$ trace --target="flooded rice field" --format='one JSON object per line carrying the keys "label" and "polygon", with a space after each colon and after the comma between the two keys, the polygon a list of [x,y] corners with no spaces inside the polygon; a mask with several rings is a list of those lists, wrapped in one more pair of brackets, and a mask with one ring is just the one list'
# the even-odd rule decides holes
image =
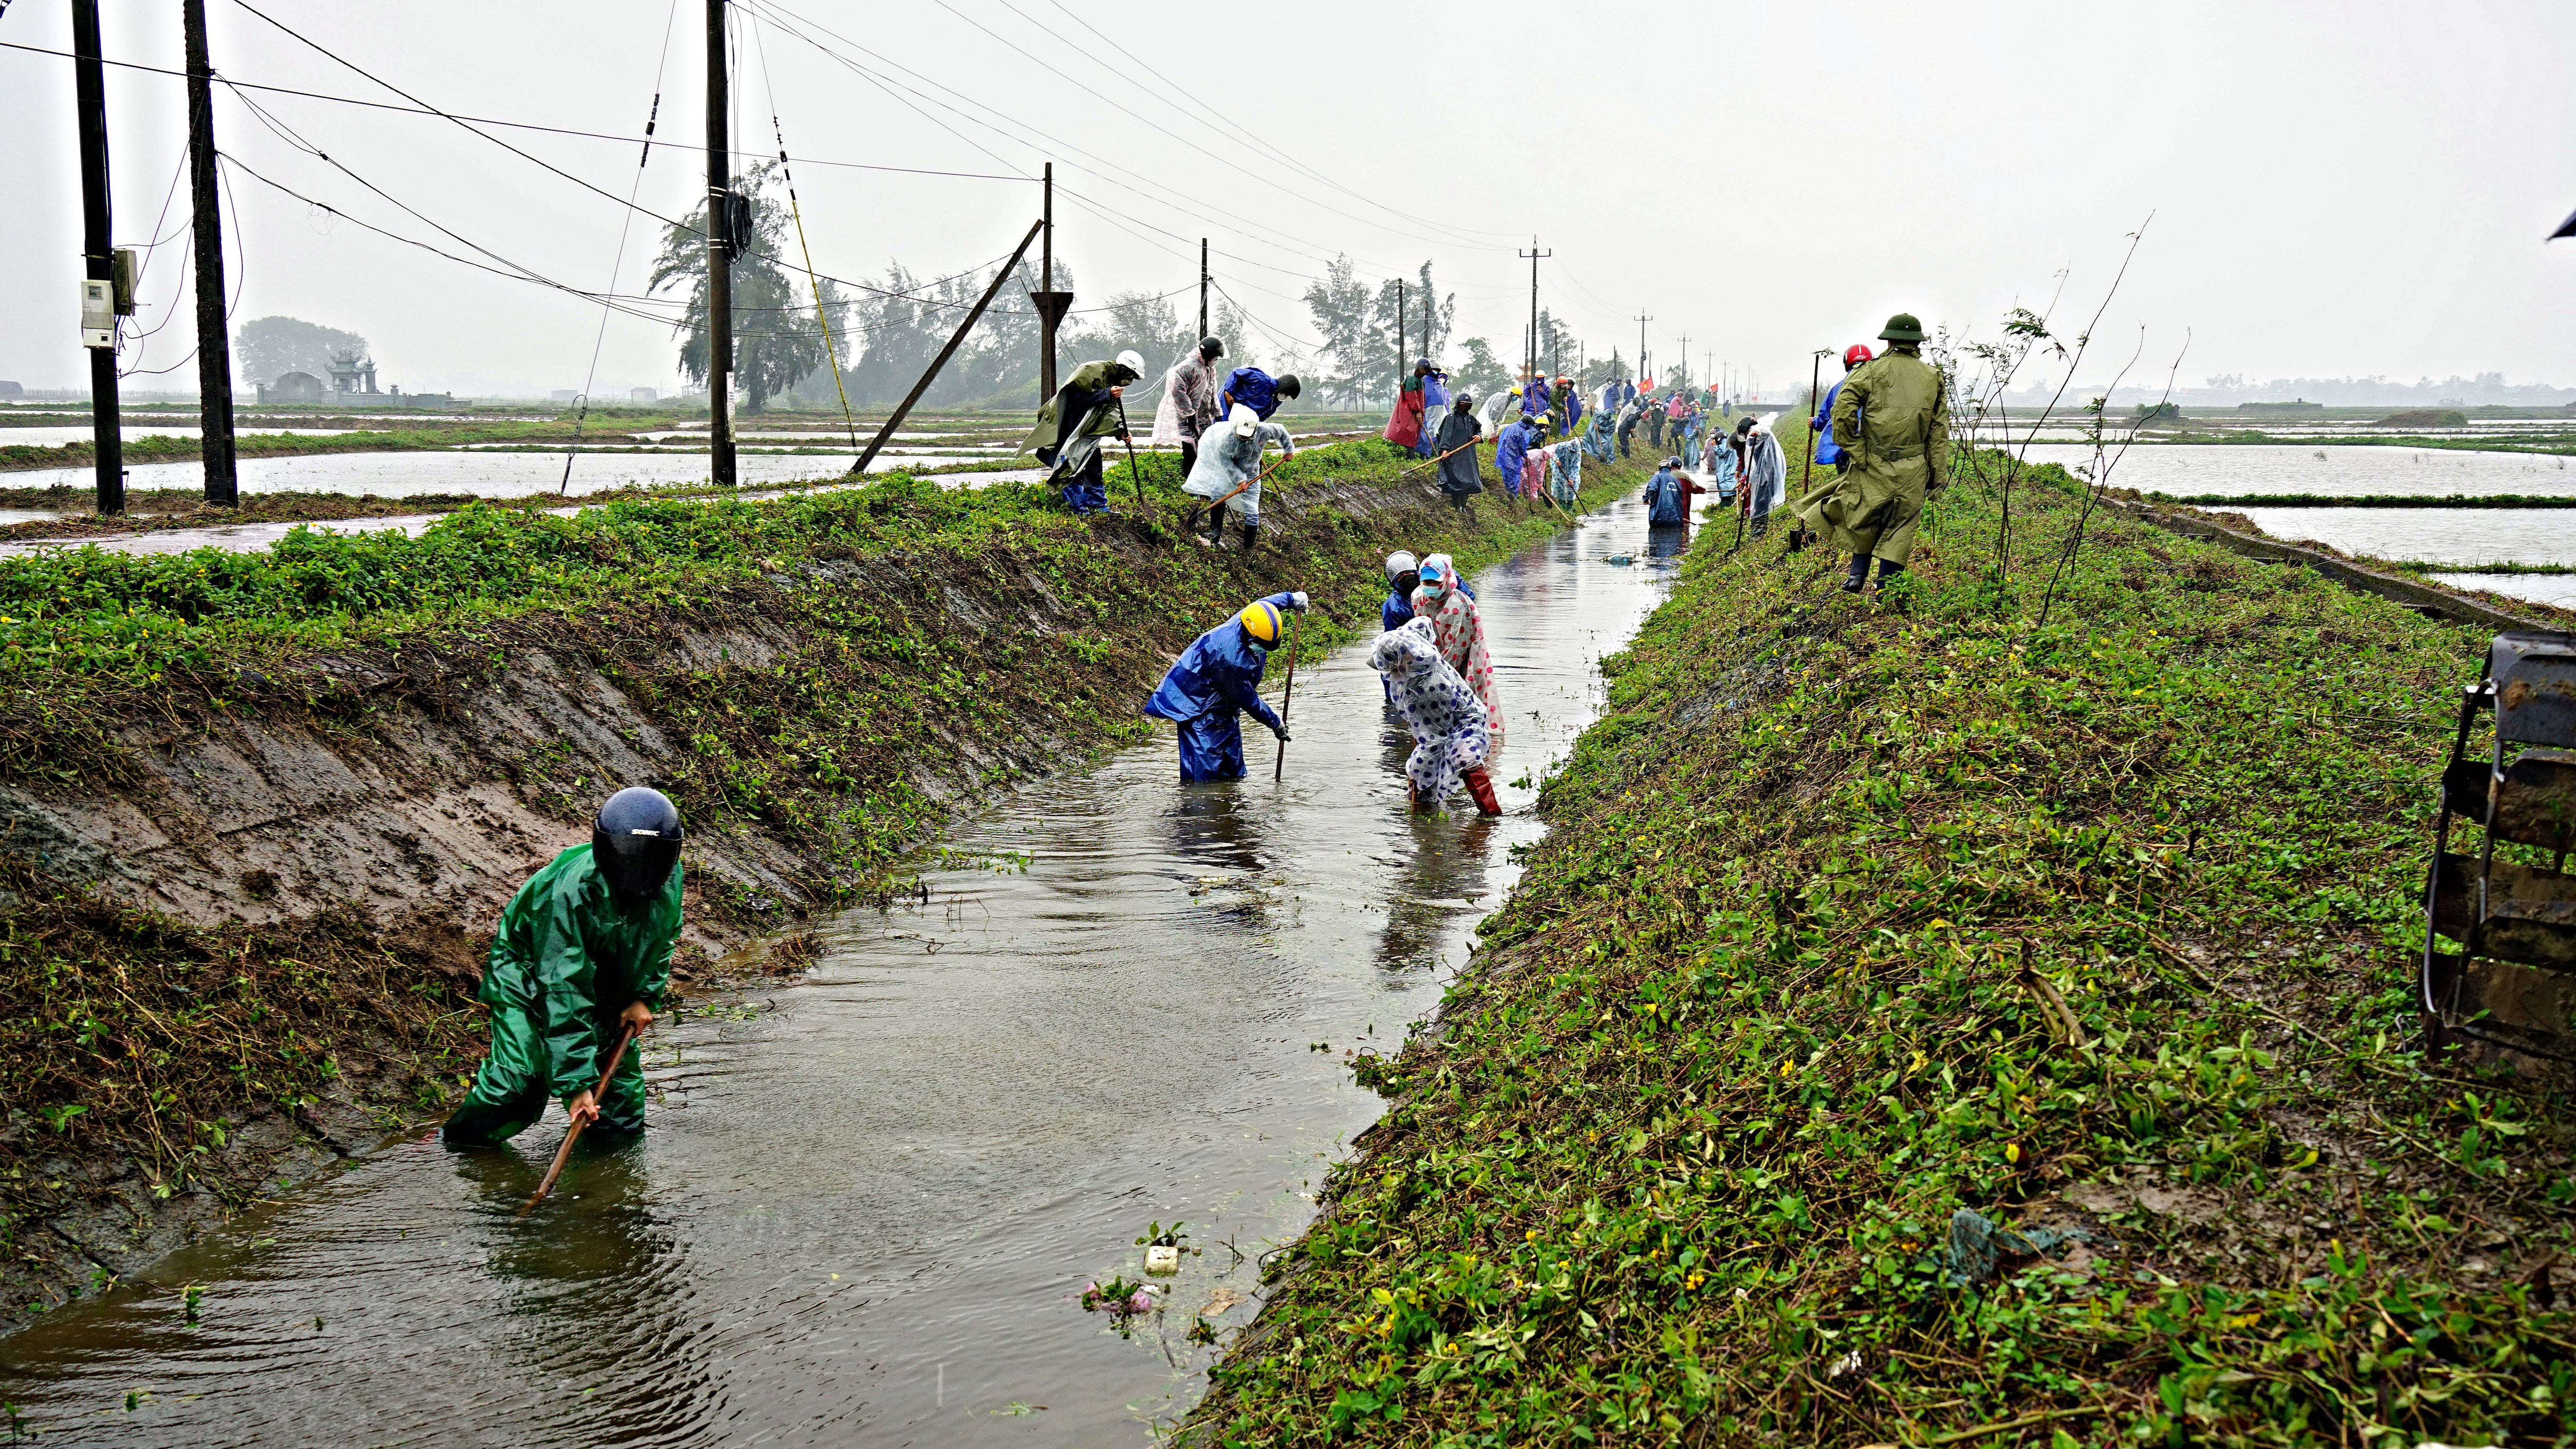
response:
{"label": "flooded rice field", "polygon": [[[2533,494],[2576,495],[2576,459],[2557,455],[2369,446],[2297,446],[2140,443],[2118,458],[2107,478],[2113,486],[2171,494]],[[2042,442],[2028,448],[2030,462],[2056,462],[2072,470],[2092,463],[2089,445]]]}
{"label": "flooded rice field", "polygon": [[[1509,719],[1501,821],[1407,815],[1400,766],[1407,746],[1356,646],[1299,673],[1284,783],[1271,783],[1272,744],[1253,730],[1254,779],[1237,785],[1179,786],[1168,737],[991,800],[948,843],[1027,868],[932,873],[926,902],[838,917],[811,974],[736,1003],[706,1003],[649,1038],[650,1128],[641,1142],[580,1151],[557,1196],[515,1219],[561,1134],[560,1110],[507,1151],[450,1155],[428,1137],[399,1143],[212,1236],[148,1276],[0,1343],[0,1391],[49,1442],[205,1446],[283,1443],[1136,1445],[1197,1399],[1213,1350],[1187,1336],[1197,1318],[1239,1329],[1256,1308],[1259,1257],[1303,1228],[1325,1169],[1382,1104],[1350,1083],[1345,1052],[1395,1049],[1466,953],[1470,929],[1516,878],[1510,852],[1541,834],[1527,810],[1543,769],[1598,709],[1597,658],[1622,644],[1659,599],[1673,539],[1652,546],[1633,498],[1478,577]],[[1077,1305],[1085,1283],[1138,1272],[1146,1225],[1181,1219],[1196,1250],[1131,1339]],[[184,1287],[203,1290],[189,1324]]]}

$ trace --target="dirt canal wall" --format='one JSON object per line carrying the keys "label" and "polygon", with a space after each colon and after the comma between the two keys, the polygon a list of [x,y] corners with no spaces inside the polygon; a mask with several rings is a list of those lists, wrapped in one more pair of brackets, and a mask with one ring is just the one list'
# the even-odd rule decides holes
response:
{"label": "dirt canal wall", "polygon": [[[0,1075],[4,1321],[20,1321],[181,1244],[226,1213],[438,1111],[482,1049],[473,989],[496,912],[529,871],[585,834],[596,800],[624,783],[650,782],[678,798],[692,827],[682,985],[797,966],[797,925],[810,911],[895,889],[905,857],[956,805],[1145,732],[1135,706],[1174,651],[1251,597],[1289,587],[1315,596],[1312,649],[1374,629],[1384,553],[1400,548],[1490,559],[1566,524],[1566,512],[1487,497],[1463,517],[1395,449],[1365,441],[1305,451],[1270,481],[1260,550],[1211,552],[1181,538],[1171,461],[1147,460],[1148,514],[1074,521],[1034,487],[949,491],[907,479],[790,500],[622,503],[563,519],[470,508],[419,538],[298,535],[266,554],[134,560],[87,552],[0,563],[7,698],[0,706]],[[1585,503],[1634,487],[1642,472],[1594,467]]]}
{"label": "dirt canal wall", "polygon": [[2419,1053],[2411,983],[2438,776],[2489,632],[2097,508],[2078,546],[2081,497],[2024,482],[2007,527],[1992,477],[1969,477],[1935,503],[1907,584],[1869,601],[1837,591],[1842,558],[1701,536],[1671,597],[1606,672],[1611,701],[1541,796],[1552,829],[1424,1030],[1356,1071],[1390,1106],[1327,1180],[1322,1216],[1267,1267],[1264,1311],[1230,1349],[1182,1444],[2559,1443],[2567,1436],[2576,1167],[2564,1085]]}

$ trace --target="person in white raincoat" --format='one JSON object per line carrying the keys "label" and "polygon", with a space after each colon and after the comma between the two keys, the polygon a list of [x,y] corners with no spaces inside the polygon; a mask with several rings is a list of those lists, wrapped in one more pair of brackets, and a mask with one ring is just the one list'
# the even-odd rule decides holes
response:
{"label": "person in white raincoat", "polygon": [[1744,491],[1751,522],[1751,537],[1760,538],[1766,534],[1769,514],[1785,501],[1785,464],[1772,425],[1778,415],[1774,413],[1755,420],[1744,432]]}
{"label": "person in white raincoat", "polygon": [[[1221,548],[1226,517],[1230,512],[1241,518],[1245,551],[1257,545],[1259,531],[1260,477],[1265,446],[1278,445],[1284,460],[1297,452],[1287,428],[1280,423],[1259,421],[1252,408],[1237,403],[1228,421],[1203,435],[1196,463],[1182,487],[1189,493],[1224,505],[1212,509],[1205,546]],[[1195,536],[1198,511],[1194,509],[1186,528]]]}
{"label": "person in white raincoat", "polygon": [[1185,479],[1192,470],[1201,436],[1217,422],[1216,381],[1212,363],[1225,352],[1220,338],[1206,337],[1167,372],[1151,438],[1156,445],[1177,446],[1181,452],[1180,467]]}
{"label": "person in white raincoat", "polygon": [[1370,664],[1384,676],[1390,700],[1403,717],[1416,743],[1405,765],[1411,808],[1424,811],[1437,809],[1463,783],[1483,815],[1502,813],[1486,766],[1490,747],[1484,704],[1440,655],[1429,621],[1417,619],[1381,635],[1370,654]]}
{"label": "person in white raincoat", "polygon": [[1422,559],[1413,604],[1417,619],[1428,621],[1441,656],[1486,707],[1490,729],[1489,759],[1500,757],[1505,735],[1504,719],[1480,613],[1474,599],[1459,588],[1455,567],[1450,555],[1434,554]]}

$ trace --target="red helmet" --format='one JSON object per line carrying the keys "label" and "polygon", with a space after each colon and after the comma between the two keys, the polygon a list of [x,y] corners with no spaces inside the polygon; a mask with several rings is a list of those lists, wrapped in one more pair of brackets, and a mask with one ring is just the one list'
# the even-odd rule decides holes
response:
{"label": "red helmet", "polygon": [[1866,345],[1855,344],[1843,354],[1843,362],[1848,370],[1873,359],[1874,354]]}

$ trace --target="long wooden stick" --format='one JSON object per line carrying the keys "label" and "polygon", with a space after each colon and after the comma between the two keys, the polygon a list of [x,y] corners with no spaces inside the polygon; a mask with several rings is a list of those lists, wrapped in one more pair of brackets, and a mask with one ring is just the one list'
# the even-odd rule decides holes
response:
{"label": "long wooden stick", "polygon": [[1274,783],[1280,782],[1284,775],[1284,760],[1288,714],[1293,694],[1294,673],[1296,665],[1297,613],[1291,610],[1288,631],[1289,662],[1280,711],[1281,731],[1274,768]]}
{"label": "long wooden stick", "polygon": [[[516,1215],[523,1217],[550,1194],[565,1166],[572,1148],[587,1124],[587,1119],[576,1118],[571,1124],[553,1161],[534,1194]],[[595,1106],[601,1101],[626,1049],[636,1039],[637,1029],[632,1023],[627,1023],[592,1094]]]}

